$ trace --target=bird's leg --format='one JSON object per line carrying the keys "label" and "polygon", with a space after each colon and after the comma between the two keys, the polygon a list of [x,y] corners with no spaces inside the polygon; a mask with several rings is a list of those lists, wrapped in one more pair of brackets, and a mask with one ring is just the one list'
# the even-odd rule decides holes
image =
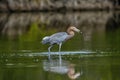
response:
{"label": "bird's leg", "polygon": [[59,53],[61,50],[62,43],[59,43]]}
{"label": "bird's leg", "polygon": [[61,59],[62,61],[61,56],[61,51],[60,53],[62,44],[63,43],[59,43],[59,56],[60,66],[61,64]]}
{"label": "bird's leg", "polygon": [[50,49],[54,46],[53,45],[50,45],[49,49],[48,47],[48,57],[50,61],[50,51],[51,53]]}

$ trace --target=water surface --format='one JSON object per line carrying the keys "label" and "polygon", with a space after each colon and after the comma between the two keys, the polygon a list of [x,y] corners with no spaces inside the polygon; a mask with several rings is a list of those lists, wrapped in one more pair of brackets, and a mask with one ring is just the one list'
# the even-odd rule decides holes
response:
{"label": "water surface", "polygon": [[[119,80],[120,78],[119,76],[120,72],[120,41],[120,13],[118,12],[70,12],[60,13],[54,12],[50,12],[48,13],[20,13],[6,14],[0,13],[0,80],[34,80],[32,79],[39,80],[71,80],[75,75],[79,76],[75,79],[78,80]],[[47,48],[50,46],[41,44],[41,41],[44,36],[50,35],[56,32],[63,31],[67,29],[68,25],[73,25],[80,29],[82,33],[83,34],[80,34],[76,33],[76,34],[72,39],[67,41],[68,42],[63,43],[61,54],[62,54],[62,61],[59,60],[58,46],[56,44],[51,50],[51,60],[48,60],[48,54]],[[70,75],[73,71],[74,74]]]}

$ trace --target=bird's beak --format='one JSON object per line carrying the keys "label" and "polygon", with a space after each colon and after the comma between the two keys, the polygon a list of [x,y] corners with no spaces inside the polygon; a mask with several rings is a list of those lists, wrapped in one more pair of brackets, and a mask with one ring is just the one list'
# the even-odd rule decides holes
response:
{"label": "bird's beak", "polygon": [[82,32],[78,29],[76,27],[75,31],[82,34]]}
{"label": "bird's beak", "polygon": [[75,28],[75,31],[79,33],[81,31],[79,29]]}
{"label": "bird's beak", "polygon": [[82,33],[79,29],[75,28],[74,27],[74,31],[82,34]]}

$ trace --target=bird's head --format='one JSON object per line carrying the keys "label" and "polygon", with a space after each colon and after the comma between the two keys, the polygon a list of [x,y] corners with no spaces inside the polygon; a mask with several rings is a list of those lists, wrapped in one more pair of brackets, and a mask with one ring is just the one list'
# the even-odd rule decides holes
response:
{"label": "bird's head", "polygon": [[80,32],[80,30],[73,26],[71,26],[67,29],[74,31],[75,32]]}

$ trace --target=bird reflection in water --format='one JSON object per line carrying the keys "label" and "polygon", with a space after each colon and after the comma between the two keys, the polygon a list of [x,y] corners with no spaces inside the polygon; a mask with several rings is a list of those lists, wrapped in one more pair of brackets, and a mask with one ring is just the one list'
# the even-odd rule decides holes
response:
{"label": "bird reflection in water", "polygon": [[75,73],[75,64],[70,64],[68,70],[67,74],[69,78],[73,80],[79,77],[82,73],[79,72]]}
{"label": "bird reflection in water", "polygon": [[47,60],[43,61],[43,68],[46,72],[47,71],[60,74],[67,74],[67,75],[71,80],[75,80],[76,79],[80,76],[82,75],[82,70],[81,72],[77,72],[76,74],[75,69],[75,64],[71,64],[70,62],[62,60],[58,59],[60,60]]}

